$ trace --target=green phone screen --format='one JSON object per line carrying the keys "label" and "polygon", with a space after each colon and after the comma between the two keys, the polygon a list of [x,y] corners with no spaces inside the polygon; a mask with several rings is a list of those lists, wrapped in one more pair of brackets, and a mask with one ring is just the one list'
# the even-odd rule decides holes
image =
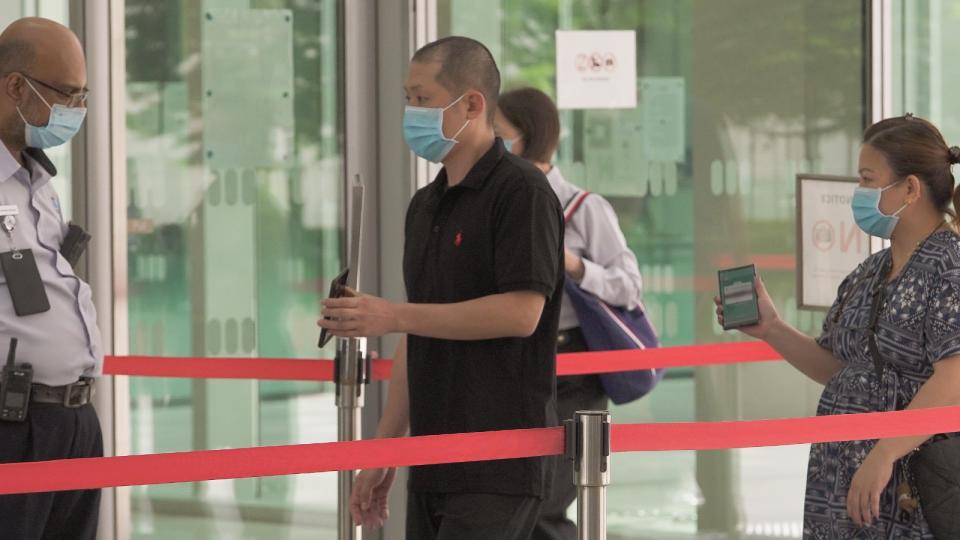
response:
{"label": "green phone screen", "polygon": [[755,324],[759,321],[759,314],[755,284],[755,269],[753,265],[719,271],[719,283],[724,313],[724,328],[733,328]]}

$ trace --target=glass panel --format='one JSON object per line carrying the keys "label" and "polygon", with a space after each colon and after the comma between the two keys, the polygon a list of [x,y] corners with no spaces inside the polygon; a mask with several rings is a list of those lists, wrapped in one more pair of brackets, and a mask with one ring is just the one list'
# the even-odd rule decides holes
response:
{"label": "glass panel", "polygon": [[[131,353],[163,356],[331,358],[333,350],[316,351],[318,299],[341,265],[342,134],[339,2],[331,0],[313,2],[262,0],[153,1],[126,0],[129,318]],[[332,385],[326,383],[136,378],[131,379],[133,453],[304,443],[336,440],[336,422]],[[306,527],[331,539],[335,533],[336,475],[299,476],[133,488],[135,538],[183,538],[178,524],[191,523],[221,537],[292,538]]]}
{"label": "glass panel", "polygon": [[960,38],[952,30],[960,20],[960,7],[955,2],[936,0],[925,2],[912,2],[901,0],[893,0],[892,5],[892,59],[893,115],[899,115],[910,112],[930,120],[941,129],[948,144],[953,145],[960,144],[960,104],[953,98],[952,90],[960,80],[960,76],[952,66],[951,55],[960,43]]}
{"label": "glass panel", "polygon": [[[816,335],[823,316],[796,310],[795,173],[852,174],[864,119],[864,6],[862,2],[737,0],[504,0],[482,4],[468,0],[439,0],[439,35],[467,35],[488,44],[502,70],[504,90],[532,85],[555,97],[555,30],[636,30],[638,106],[631,110],[561,110],[562,136],[555,161],[568,180],[607,197],[616,210],[629,244],[638,256],[645,285],[645,304],[666,345],[735,341],[743,337],[722,331],[714,322],[712,299],[719,268],[755,262],[784,318],[803,331]],[[610,531],[624,538],[682,538],[707,530],[738,538],[800,537],[807,447],[725,452],[636,454],[615,455],[608,516]],[[784,364],[674,370],[649,398],[612,410],[615,422],[723,420],[811,415],[821,389]],[[670,138],[650,137],[654,130],[675,134]]]}

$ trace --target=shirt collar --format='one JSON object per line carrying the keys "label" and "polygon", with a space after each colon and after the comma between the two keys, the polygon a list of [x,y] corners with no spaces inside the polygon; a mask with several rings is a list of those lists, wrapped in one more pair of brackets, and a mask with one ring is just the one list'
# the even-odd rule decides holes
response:
{"label": "shirt collar", "polygon": [[566,185],[567,183],[561,174],[557,166],[555,164],[545,176],[555,193],[560,193]]}
{"label": "shirt collar", "polygon": [[6,146],[6,145],[0,142],[0,184],[13,177],[16,172],[22,167],[14,158]]}
{"label": "shirt collar", "polygon": [[[478,190],[482,189],[491,173],[504,156],[506,151],[501,138],[497,137],[489,150],[475,163],[466,176],[457,186],[474,190]],[[447,189],[447,175],[446,168],[443,168],[434,182],[435,188],[441,193]]]}
{"label": "shirt collar", "polygon": [[564,207],[564,210],[577,194],[581,192],[581,189],[567,181],[562,175],[558,168],[555,164],[546,175],[549,184],[559,200]]}
{"label": "shirt collar", "polygon": [[34,148],[28,148],[24,150],[24,154],[28,159],[25,160],[25,167],[23,167],[18,163],[5,145],[0,142],[0,183],[4,182],[15,175],[21,168],[26,168],[36,185],[57,175],[57,169],[42,150]]}
{"label": "shirt collar", "polygon": [[28,157],[32,159],[35,164],[39,166],[42,170],[34,171],[37,174],[42,174],[44,173],[51,178],[57,175],[58,171],[52,162],[43,150],[35,148],[27,148],[23,151]]}

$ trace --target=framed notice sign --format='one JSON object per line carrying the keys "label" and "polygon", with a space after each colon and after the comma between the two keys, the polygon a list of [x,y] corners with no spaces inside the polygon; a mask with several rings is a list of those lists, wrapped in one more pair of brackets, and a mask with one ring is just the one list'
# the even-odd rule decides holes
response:
{"label": "framed notice sign", "polygon": [[854,220],[851,208],[851,200],[858,181],[855,177],[830,176],[798,174],[796,178],[798,286],[798,308],[812,310],[827,310],[833,304],[840,283],[851,272],[871,253],[871,238],[858,227]]}
{"label": "framed notice sign", "polygon": [[556,31],[556,42],[557,105],[559,109],[632,109],[637,107],[636,47],[636,30],[606,30],[602,31]]}

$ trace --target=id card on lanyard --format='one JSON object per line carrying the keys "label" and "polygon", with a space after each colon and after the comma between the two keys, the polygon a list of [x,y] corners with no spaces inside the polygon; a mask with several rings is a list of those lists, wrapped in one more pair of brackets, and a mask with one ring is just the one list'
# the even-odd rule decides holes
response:
{"label": "id card on lanyard", "polygon": [[36,262],[33,252],[29,249],[21,250],[17,248],[13,234],[16,228],[19,212],[16,205],[0,205],[0,227],[7,238],[10,247],[9,251],[0,253],[0,263],[12,301],[15,313],[19,316],[25,316],[49,311],[50,306]]}

